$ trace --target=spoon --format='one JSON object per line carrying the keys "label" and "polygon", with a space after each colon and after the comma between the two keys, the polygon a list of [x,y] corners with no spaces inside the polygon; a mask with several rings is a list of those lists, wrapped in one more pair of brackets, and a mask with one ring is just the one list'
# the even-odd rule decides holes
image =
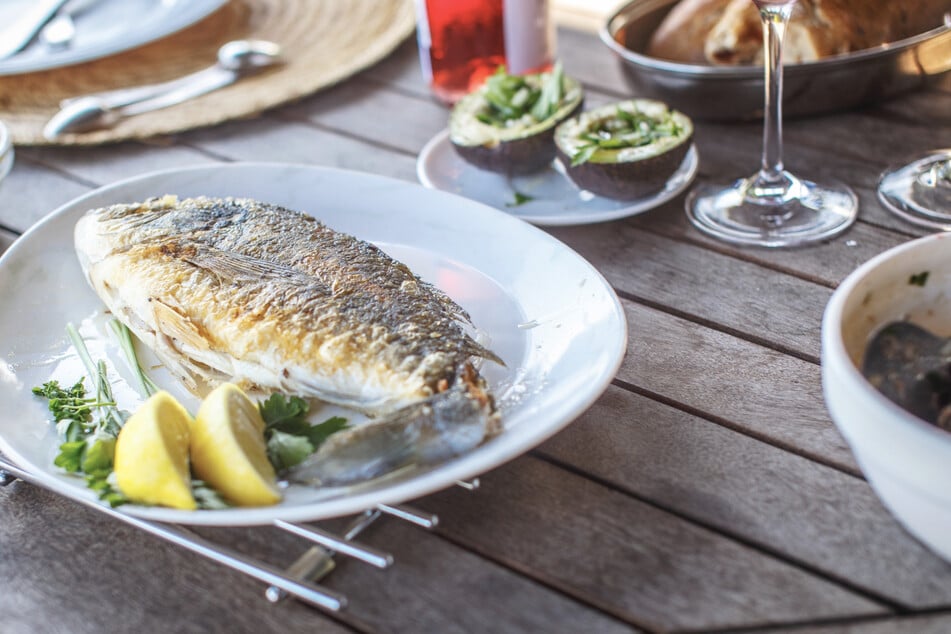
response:
{"label": "spoon", "polygon": [[937,336],[925,329],[906,321],[888,323],[874,335],[867,345],[862,370],[863,375],[888,398],[906,410],[928,422],[941,425],[939,420],[942,409],[951,402],[951,340]]}
{"label": "spoon", "polygon": [[261,40],[236,40],[225,44],[217,50],[217,63],[205,69],[177,79],[162,83],[103,92],[86,96],[64,100],[61,104],[61,110],[53,116],[44,128],[43,133],[46,138],[52,140],[64,134],[83,132],[115,125],[122,118],[174,105],[233,83],[242,77],[281,62],[279,46],[275,43]]}

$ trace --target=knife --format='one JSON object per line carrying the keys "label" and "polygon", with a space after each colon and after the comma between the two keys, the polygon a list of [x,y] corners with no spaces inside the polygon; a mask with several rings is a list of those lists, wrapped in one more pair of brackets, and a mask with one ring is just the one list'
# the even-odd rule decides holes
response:
{"label": "knife", "polygon": [[33,0],[30,7],[22,11],[18,17],[0,31],[0,60],[11,57],[25,47],[37,33],[68,0]]}

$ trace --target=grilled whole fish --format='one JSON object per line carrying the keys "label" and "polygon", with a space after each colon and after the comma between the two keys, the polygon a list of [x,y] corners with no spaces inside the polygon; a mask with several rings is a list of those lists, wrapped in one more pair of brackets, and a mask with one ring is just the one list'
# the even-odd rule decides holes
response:
{"label": "grilled whole fish", "polygon": [[138,203],[117,205],[88,211],[75,226],[75,244],[80,263],[91,285],[113,314],[130,328],[198,396],[224,381],[319,399],[375,414],[424,400],[457,385],[469,386],[480,399],[485,382],[468,368],[471,359],[502,360],[476,341],[467,314],[450,298],[369,243],[331,229],[305,214],[249,199],[185,198],[167,196]]}

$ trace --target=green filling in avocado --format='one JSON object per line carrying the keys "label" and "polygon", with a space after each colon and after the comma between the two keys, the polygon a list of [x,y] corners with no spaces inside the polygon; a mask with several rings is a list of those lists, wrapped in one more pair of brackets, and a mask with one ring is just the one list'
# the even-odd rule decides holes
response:
{"label": "green filling in avocado", "polygon": [[526,77],[507,74],[505,67],[501,65],[496,73],[486,80],[483,94],[487,105],[486,109],[476,115],[477,119],[485,124],[505,129],[513,121],[521,120],[527,115],[537,122],[541,122],[555,114],[565,95],[564,74],[560,63],[556,63],[552,71],[538,76],[542,79],[541,83],[529,81]]}
{"label": "green filling in avocado", "polygon": [[584,141],[571,157],[573,167],[587,162],[599,149],[616,150],[626,148],[647,146],[663,138],[680,136],[684,130],[674,119],[669,111],[658,117],[651,116],[640,111],[631,112],[618,107],[615,116],[602,119],[595,122],[579,137]]}

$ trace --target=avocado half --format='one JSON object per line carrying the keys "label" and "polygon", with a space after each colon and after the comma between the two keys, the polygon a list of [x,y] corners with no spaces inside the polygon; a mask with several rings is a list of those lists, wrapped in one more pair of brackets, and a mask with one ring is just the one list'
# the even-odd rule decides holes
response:
{"label": "avocado half", "polygon": [[[452,110],[449,123],[449,138],[456,152],[467,162],[481,169],[510,175],[525,174],[539,171],[550,165],[556,156],[554,129],[558,124],[580,112],[583,104],[583,91],[579,82],[562,74],[562,95],[552,113],[540,121],[529,112],[500,121],[496,113],[495,122],[486,122],[494,107],[488,98],[489,82],[460,100]],[[545,82],[552,78],[549,72],[520,77],[529,88],[542,92]]]}
{"label": "avocado half", "polygon": [[604,197],[621,200],[635,199],[660,189],[681,164],[691,145],[694,128],[690,118],[659,101],[647,99],[633,99],[600,107],[583,113],[560,124],[555,132],[558,159],[562,163],[569,178],[580,188]]}

